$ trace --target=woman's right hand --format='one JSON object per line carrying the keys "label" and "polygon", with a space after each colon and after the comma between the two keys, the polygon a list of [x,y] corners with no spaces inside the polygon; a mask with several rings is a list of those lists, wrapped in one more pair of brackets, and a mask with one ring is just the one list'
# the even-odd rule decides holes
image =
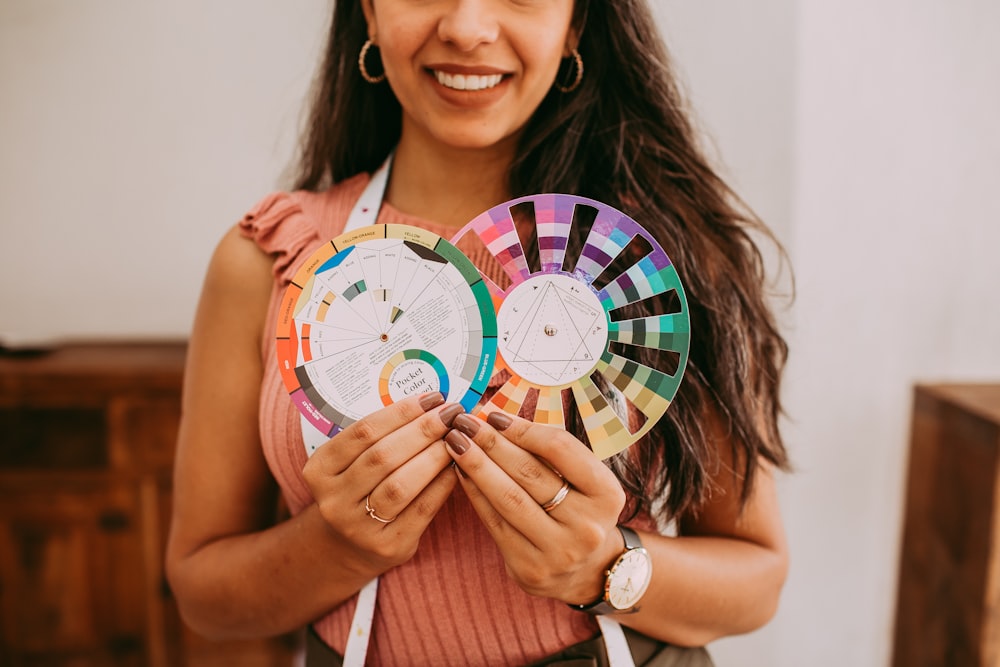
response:
{"label": "woman's right hand", "polygon": [[[376,413],[345,430],[313,456],[304,471],[317,502],[278,522],[275,515],[280,490],[265,456],[260,427],[260,395],[264,374],[261,339],[274,286],[273,259],[234,228],[219,244],[208,270],[188,349],[181,424],[174,464],[173,507],[165,564],[172,591],[185,620],[197,633],[217,639],[271,636],[300,628],[345,602],[375,576],[410,557],[432,516],[443,504],[455,485],[449,457],[440,439],[447,429],[441,417],[445,409],[441,397],[407,399]],[[369,494],[378,516],[397,519],[385,526],[367,514],[364,503]]]}
{"label": "woman's right hand", "polygon": [[412,558],[418,546],[420,538],[455,486],[456,477],[450,470],[452,460],[442,441],[455,416],[464,411],[458,403],[445,404],[442,394],[436,392],[400,401],[358,420],[336,435],[313,454],[302,471],[320,512],[336,538],[356,556],[351,562],[340,562],[361,575],[372,578]]}

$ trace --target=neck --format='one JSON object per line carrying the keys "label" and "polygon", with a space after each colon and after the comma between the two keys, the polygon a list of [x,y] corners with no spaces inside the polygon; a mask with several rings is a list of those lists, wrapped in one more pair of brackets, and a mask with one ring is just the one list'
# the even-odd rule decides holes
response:
{"label": "neck", "polygon": [[514,142],[485,149],[458,149],[411,140],[407,141],[404,133],[395,154],[386,200],[401,212],[457,228],[463,226],[482,212],[509,199],[508,172],[513,156]]}

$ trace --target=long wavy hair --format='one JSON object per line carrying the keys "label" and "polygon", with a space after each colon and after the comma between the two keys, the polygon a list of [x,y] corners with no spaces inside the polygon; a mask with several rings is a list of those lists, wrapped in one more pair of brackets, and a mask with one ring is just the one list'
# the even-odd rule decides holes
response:
{"label": "long wavy hair", "polygon": [[[664,521],[695,512],[712,492],[710,479],[720,471],[719,437],[729,444],[735,479],[746,502],[762,459],[779,468],[788,468],[788,459],[779,431],[781,377],[788,351],[769,306],[764,262],[754,237],[781,244],[710,166],[700,146],[660,35],[645,0],[577,0],[572,21],[580,36],[578,48],[587,68],[580,86],[569,94],[552,89],[528,122],[509,172],[509,190],[514,197],[543,192],[572,193],[605,202],[635,217],[664,245],[679,273],[687,295],[692,335],[685,376],[668,412],[645,439],[609,461],[632,500],[630,512],[651,511]],[[336,1],[326,54],[315,87],[311,114],[304,132],[295,187],[314,191],[380,165],[399,140],[402,111],[388,84],[369,85],[360,75],[357,59],[368,32],[359,1]],[[653,365],[652,352],[640,351],[635,357]]]}

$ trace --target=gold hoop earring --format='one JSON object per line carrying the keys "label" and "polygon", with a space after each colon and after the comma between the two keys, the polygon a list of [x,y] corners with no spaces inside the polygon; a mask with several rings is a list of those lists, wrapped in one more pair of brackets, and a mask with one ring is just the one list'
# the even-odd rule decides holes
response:
{"label": "gold hoop earring", "polygon": [[369,50],[373,45],[372,39],[367,39],[364,44],[360,52],[358,60],[358,64],[361,75],[368,83],[374,84],[378,84],[386,79],[385,73],[375,76],[370,75],[367,70],[365,61]]}
{"label": "gold hoop earring", "polygon": [[557,79],[555,85],[558,90],[564,93],[572,92],[578,88],[582,80],[584,72],[584,66],[583,61],[578,49],[574,48],[571,55],[575,62],[576,74],[575,78],[571,84],[567,86],[560,84]]}

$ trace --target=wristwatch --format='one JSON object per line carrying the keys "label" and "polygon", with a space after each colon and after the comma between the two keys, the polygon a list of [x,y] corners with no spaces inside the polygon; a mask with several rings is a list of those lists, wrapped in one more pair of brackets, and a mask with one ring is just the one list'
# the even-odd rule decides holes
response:
{"label": "wristwatch", "polygon": [[607,570],[603,594],[601,598],[588,605],[569,605],[578,610],[595,615],[631,613],[638,611],[637,604],[647,590],[651,579],[652,565],[650,555],[642,545],[638,535],[629,528],[619,525],[618,528],[624,540],[625,549]]}

